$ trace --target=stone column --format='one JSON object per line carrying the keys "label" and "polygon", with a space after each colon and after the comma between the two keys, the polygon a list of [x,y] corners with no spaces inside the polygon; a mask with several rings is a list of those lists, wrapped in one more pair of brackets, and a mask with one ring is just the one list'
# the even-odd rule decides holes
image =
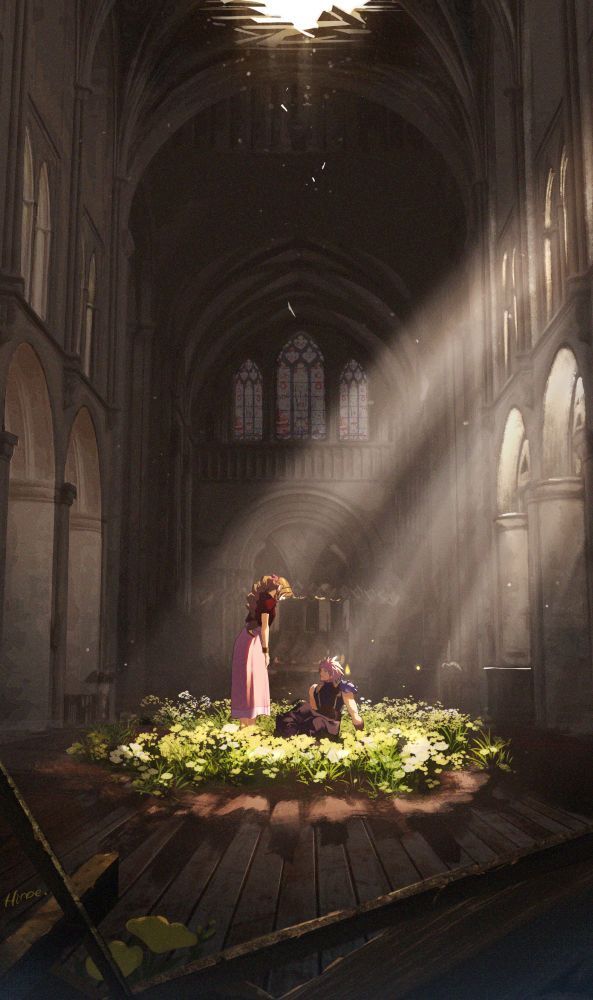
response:
{"label": "stone column", "polygon": [[77,84],[75,90],[73,117],[70,180],[70,203],[71,207],[68,234],[68,258],[66,304],[66,349],[72,353],[77,353],[77,342],[80,335],[80,315],[79,302],[81,283],[80,265],[81,261],[81,176],[84,130],[84,108],[89,89]]}
{"label": "stone column", "polygon": [[532,641],[537,720],[549,728],[590,731],[593,726],[593,682],[591,667],[585,550],[584,490],[581,477],[566,477],[540,482],[528,492],[532,604]]}
{"label": "stone column", "polygon": [[51,637],[52,660],[51,669],[51,718],[54,725],[62,725],[64,720],[64,700],[67,640],[68,585],[70,510],[77,495],[76,485],[65,481],[56,496],[54,586]]}
{"label": "stone column", "polygon": [[485,671],[488,684],[488,709],[494,718],[503,722],[526,722],[532,718],[533,710],[530,628],[530,604],[528,554],[529,549],[527,515],[523,513],[506,513],[495,519],[496,535],[497,585],[498,624],[496,642],[496,665],[487,667]]}
{"label": "stone column", "polygon": [[523,513],[507,513],[496,518],[499,609],[498,648],[498,664],[506,666],[528,666],[530,661],[528,550],[527,515]]}
{"label": "stone column", "polygon": [[6,162],[4,204],[4,222],[1,237],[2,243],[0,261],[0,267],[4,275],[9,275],[19,282],[21,265],[20,255],[21,249],[22,187],[24,141],[23,117],[25,98],[25,82],[27,47],[27,31],[30,5],[28,0],[22,0],[14,5],[11,46],[11,91],[2,97],[9,102],[10,110],[8,125],[8,139],[6,147]]}
{"label": "stone column", "polygon": [[127,442],[121,441],[127,456],[128,473],[127,522],[125,528],[127,536],[126,552],[122,569],[122,586],[124,590],[121,603],[124,613],[122,656],[117,681],[118,707],[131,711],[136,709],[140,698],[152,691],[152,678],[147,660],[146,644],[149,565],[146,537],[150,524],[150,508],[154,500],[155,450],[150,443],[150,410],[153,342],[155,327],[150,323],[138,324],[133,334],[132,370]]}
{"label": "stone column", "polygon": [[5,577],[7,538],[8,508],[9,493],[10,463],[16,446],[18,442],[18,437],[4,430],[0,432],[0,649],[2,649]]}
{"label": "stone column", "polygon": [[0,718],[6,727],[43,728],[51,719],[50,676],[51,651],[50,640],[52,604],[55,489],[48,482],[14,479],[10,480],[6,550],[5,611],[3,638],[3,695],[0,705]]}
{"label": "stone column", "polygon": [[[102,523],[100,517],[79,512],[75,508],[70,515],[70,541],[68,555],[66,666],[64,677],[64,694],[81,697],[96,694],[99,676],[102,672],[100,662],[100,633],[102,574]],[[102,717],[101,705],[98,713]]]}
{"label": "stone column", "polygon": [[[574,447],[581,463],[581,472],[583,477],[584,487],[585,537],[585,548],[586,554],[588,607],[589,635],[593,626],[593,432],[588,428],[583,427],[574,435]],[[593,644],[591,651],[591,673],[593,678]]]}

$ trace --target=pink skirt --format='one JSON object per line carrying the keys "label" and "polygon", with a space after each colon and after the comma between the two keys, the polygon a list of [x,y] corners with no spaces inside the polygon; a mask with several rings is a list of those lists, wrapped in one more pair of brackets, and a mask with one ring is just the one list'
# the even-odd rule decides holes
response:
{"label": "pink skirt", "polygon": [[261,629],[257,627],[250,630],[255,633],[253,637],[245,627],[237,637],[234,647],[232,665],[231,714],[234,718],[246,718],[253,719],[259,715],[270,715],[270,696],[268,675],[261,640]]}

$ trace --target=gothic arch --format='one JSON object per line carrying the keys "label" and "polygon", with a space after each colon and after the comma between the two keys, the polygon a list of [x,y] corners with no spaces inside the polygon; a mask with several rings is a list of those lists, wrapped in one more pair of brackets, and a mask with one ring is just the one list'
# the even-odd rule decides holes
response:
{"label": "gothic arch", "polygon": [[[292,554],[284,549],[285,545],[275,540],[275,535],[281,533],[285,539],[296,529],[301,530],[309,526],[313,535],[324,536],[327,545],[332,540],[350,554],[360,567],[381,566],[384,544],[375,528],[369,525],[363,513],[339,497],[317,490],[297,491],[287,488],[280,488],[263,497],[258,503],[254,503],[234,521],[220,547],[222,564],[235,567],[249,577],[252,571],[251,567],[267,539],[272,539],[289,566]],[[319,553],[311,552],[309,569],[313,570]],[[301,562],[305,571],[307,558],[305,542]]]}
{"label": "gothic arch", "polygon": [[[526,472],[529,473],[529,446],[522,414],[518,408],[514,407],[509,413],[505,425],[499,456],[497,482],[497,514],[515,513],[520,509],[521,503],[519,496],[520,486]],[[526,462],[527,469],[523,468]]]}
{"label": "gothic arch", "polygon": [[559,349],[552,364],[546,384],[543,407],[543,474],[545,478],[556,478],[573,474],[575,457],[573,443],[574,432],[579,428],[575,426],[575,404],[579,396],[579,411],[584,422],[584,394],[579,391],[582,386],[577,360],[572,350],[566,346]]}

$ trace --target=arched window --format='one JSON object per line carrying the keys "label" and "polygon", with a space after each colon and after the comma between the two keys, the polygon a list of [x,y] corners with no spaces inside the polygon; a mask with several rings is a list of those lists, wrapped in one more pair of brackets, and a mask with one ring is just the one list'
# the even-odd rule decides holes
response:
{"label": "arched window", "polygon": [[350,360],[344,368],[340,380],[340,407],[339,436],[341,440],[364,441],[368,440],[368,386],[366,374],[360,364],[354,360]]}
{"label": "arched window", "polygon": [[525,491],[530,479],[530,459],[529,442],[526,436],[522,415],[517,408],[513,408],[509,413],[506,424],[499,458],[497,492],[498,513],[502,514],[523,511],[525,506],[524,497]]}
{"label": "arched window", "polygon": [[25,287],[25,298],[30,302],[34,215],[35,203],[33,157],[29,131],[25,128],[24,149],[23,180],[23,198],[21,232],[21,273],[24,279]]}
{"label": "arched window", "polygon": [[568,347],[562,347],[557,353],[547,381],[544,400],[543,452],[543,470],[545,478],[554,478],[582,474],[579,452],[582,445],[586,422],[586,412],[583,380],[579,373],[576,357]]}
{"label": "arched window", "polygon": [[503,254],[502,267],[502,302],[503,306],[502,325],[502,347],[501,366],[503,379],[505,382],[510,372],[511,344],[512,320],[512,314],[509,308],[510,286],[510,275],[509,256],[507,251]]}
{"label": "arched window", "polygon": [[263,384],[261,372],[257,365],[250,360],[246,360],[234,376],[234,439],[239,440],[261,440],[263,435],[263,393],[262,388]]}
{"label": "arched window", "polygon": [[571,468],[571,474],[579,476],[583,474],[582,465],[582,438],[584,431],[586,422],[585,399],[584,387],[582,377],[578,376],[575,384],[571,408],[570,426],[571,436],[570,442]]}
{"label": "arched window", "polygon": [[33,308],[42,319],[46,319],[47,313],[51,228],[51,216],[49,183],[47,165],[43,163],[40,170],[39,179],[37,208],[35,224],[31,294],[30,302]]}
{"label": "arched window", "polygon": [[300,439],[311,438],[316,441],[326,437],[325,411],[325,393],[323,357],[314,341],[304,334],[298,334],[285,346],[278,359],[277,376],[276,434],[279,439]]}
{"label": "arched window", "polygon": [[90,378],[93,352],[93,339],[95,324],[96,298],[96,258],[94,252],[90,259],[86,287],[84,291],[84,299],[85,303],[84,312],[84,323],[82,341],[82,368],[85,375]]}
{"label": "arched window", "polygon": [[511,300],[510,304],[513,320],[514,344],[514,352],[518,351],[518,313],[517,290],[517,250],[515,246],[512,251],[511,262]]}
{"label": "arched window", "polygon": [[544,291],[545,313],[546,323],[552,317],[555,303],[555,239],[556,231],[554,225],[555,171],[550,169],[547,177],[544,214]]}
{"label": "arched window", "polygon": [[560,198],[560,223],[562,250],[562,257],[564,268],[568,263],[569,240],[568,225],[567,181],[568,157],[565,149],[563,149],[561,157],[560,174],[560,188],[559,192]]}

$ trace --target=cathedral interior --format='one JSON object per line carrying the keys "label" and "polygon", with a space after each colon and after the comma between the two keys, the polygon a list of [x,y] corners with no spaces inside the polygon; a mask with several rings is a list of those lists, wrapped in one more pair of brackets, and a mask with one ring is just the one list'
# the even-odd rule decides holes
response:
{"label": "cathedral interior", "polygon": [[[267,932],[285,964],[298,954],[308,965],[272,968],[254,952],[238,996],[515,1000],[593,995],[589,934],[593,909],[593,796],[587,782],[593,745],[593,0],[344,0],[324,11],[323,0],[4,0],[0,5],[0,809],[0,875],[7,888],[42,892],[9,843],[6,766],[15,769],[72,871],[114,843],[123,860],[119,902],[108,925],[119,935],[126,916],[171,902],[171,920],[218,920],[211,954]],[[248,797],[238,820],[198,795],[183,820],[63,755],[68,734],[94,723],[127,724],[145,696],[229,698],[234,644],[252,584],[266,573],[287,578],[295,596],[280,603],[269,641],[272,698],[303,698],[321,657],[337,657],[365,699],[410,699],[459,709],[514,740],[540,791],[485,791],[479,775],[450,776],[417,810],[400,800],[354,814],[349,803]],[[458,913],[468,935],[516,927],[515,913],[560,897],[564,885],[590,893],[567,917],[563,910],[481,962],[444,986]],[[401,922],[374,941],[373,905],[403,895]],[[317,920],[316,957],[284,945],[281,934]],[[340,929],[354,905],[362,923],[349,927],[356,951],[333,969]],[[441,972],[441,993],[409,991],[429,967]],[[212,995],[171,982],[146,997]],[[440,936],[431,959],[424,934],[427,914]],[[577,931],[585,959],[571,993]],[[563,932],[566,974],[560,989],[555,962]],[[108,955],[116,997],[129,995]],[[547,992],[530,992],[545,962]],[[524,980],[501,992],[498,973]],[[55,996],[29,981],[27,997]],[[449,891],[460,870],[471,888]],[[61,979],[62,1000],[77,996]],[[0,933],[0,979],[6,958]]]}
{"label": "cathedral interior", "polygon": [[226,697],[232,643],[252,580],[266,571],[286,575],[300,600],[283,603],[274,641],[272,687],[288,695],[322,654],[340,655],[368,696],[436,698],[506,723],[586,734],[593,730],[591,463],[593,200],[593,5],[587,0],[396,0],[316,15],[309,31],[259,22],[250,5],[184,0],[7,0],[0,11],[1,135],[0,389],[4,418],[0,469],[1,623],[0,723],[4,729],[41,729],[113,717],[133,709],[144,694],[174,695],[183,690]]}
{"label": "cathedral interior", "polygon": [[232,642],[252,579],[266,571],[285,575],[300,599],[279,616],[272,679],[278,693],[288,693],[321,654],[341,655],[368,694],[436,698],[505,721],[584,733],[593,729],[590,429],[593,228],[592,5],[586,0],[403,0],[330,15],[309,34],[256,23],[241,4],[125,0],[13,0],[0,12],[2,249],[0,277],[0,390],[3,412],[0,495],[2,617],[1,726],[37,729],[117,716],[149,692],[171,695],[186,689],[225,697]]}

